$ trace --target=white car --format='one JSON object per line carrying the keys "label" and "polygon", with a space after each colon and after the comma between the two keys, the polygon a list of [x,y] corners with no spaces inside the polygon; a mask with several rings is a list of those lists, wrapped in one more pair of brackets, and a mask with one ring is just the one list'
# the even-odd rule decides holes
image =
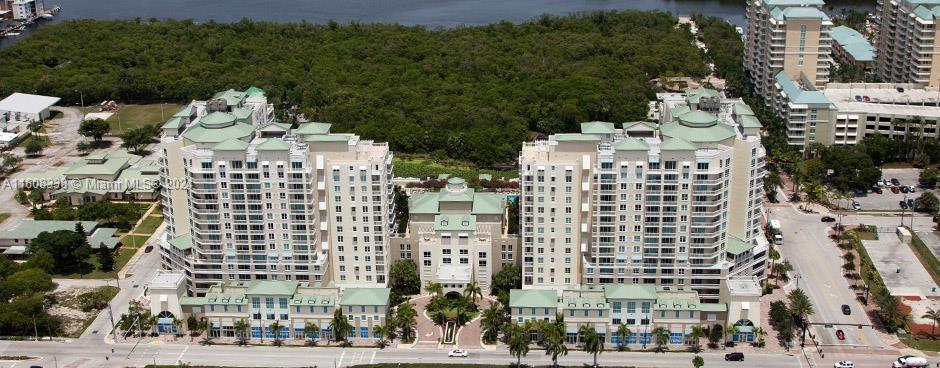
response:
{"label": "white car", "polygon": [[469,355],[467,351],[459,349],[455,349],[448,352],[448,357],[468,357]]}
{"label": "white car", "polygon": [[854,363],[850,361],[840,361],[836,363],[835,362],[833,367],[836,368],[854,368]]}

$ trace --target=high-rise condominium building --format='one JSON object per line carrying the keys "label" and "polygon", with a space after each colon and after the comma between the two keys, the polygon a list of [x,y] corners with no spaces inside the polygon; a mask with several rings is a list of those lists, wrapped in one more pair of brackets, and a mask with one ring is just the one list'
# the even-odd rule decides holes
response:
{"label": "high-rise condominium building", "polygon": [[824,5],[824,0],[748,0],[746,13],[747,23],[745,65],[750,74],[756,93],[767,99],[774,94],[774,78],[781,70],[788,76],[794,77],[804,74],[805,79],[817,86],[822,86],[829,81],[831,39],[829,33],[832,26],[831,20],[821,9]]}
{"label": "high-rise condominium building", "polygon": [[164,125],[160,152],[162,196],[166,235],[161,244],[164,267],[185,272],[193,292],[201,295],[219,281],[278,280],[323,283],[332,282],[341,287],[384,286],[387,280],[388,244],[394,218],[391,153],[387,145],[361,139],[356,135],[330,133],[330,124],[305,122],[296,128],[277,122],[262,90],[251,88],[244,92],[231,90],[220,92],[207,101],[195,101],[184,108]]}
{"label": "high-rise condominium building", "polygon": [[878,76],[885,82],[904,83],[916,83],[934,86],[940,85],[940,69],[932,67],[940,62],[940,54],[935,51],[940,45],[940,40],[936,37],[936,20],[940,13],[940,2],[929,0],[879,0],[876,11],[877,31],[876,46],[878,50],[875,63]]}
{"label": "high-rise condominium building", "polygon": [[767,242],[763,235],[761,223],[765,151],[760,142],[760,124],[744,102],[724,98],[716,90],[699,89],[680,94],[659,94],[658,111],[659,123],[637,122],[623,124],[621,130],[611,123],[598,122],[584,123],[580,134],[555,134],[546,139],[524,144],[519,160],[521,194],[520,203],[523,288],[595,287],[605,284],[640,284],[679,289],[692,287],[706,303],[717,301],[721,284],[728,276],[764,276]]}

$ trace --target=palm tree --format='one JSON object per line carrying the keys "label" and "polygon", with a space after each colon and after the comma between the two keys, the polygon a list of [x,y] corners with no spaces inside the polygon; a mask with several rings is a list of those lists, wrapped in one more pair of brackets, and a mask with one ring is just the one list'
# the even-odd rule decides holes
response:
{"label": "palm tree", "polygon": [[618,350],[622,351],[624,346],[625,346],[627,341],[632,334],[631,330],[627,326],[626,324],[620,324],[617,331],[618,339]]}
{"label": "palm tree", "polygon": [[726,344],[727,346],[729,341],[733,343],[734,342],[734,338],[737,334],[739,330],[737,326],[731,325],[733,326],[728,326],[725,328],[725,332]]}
{"label": "palm tree", "polygon": [[522,326],[515,325],[511,328],[511,332],[508,343],[510,354],[517,358],[516,368],[521,366],[521,357],[526,356],[529,350],[529,336],[528,331]]}
{"label": "palm tree", "polygon": [[397,326],[402,330],[402,341],[407,342],[412,341],[412,337],[416,324],[415,317],[416,319],[417,314],[413,307],[410,303],[404,303],[397,307],[396,316],[395,318]]}
{"label": "palm tree", "polygon": [[501,310],[498,305],[493,304],[484,311],[481,320],[481,326],[483,329],[483,340],[487,343],[492,343],[496,341],[500,330],[505,321]]}
{"label": "palm tree", "polygon": [[691,331],[688,335],[688,337],[693,344],[693,350],[700,350],[700,345],[699,343],[701,338],[705,336],[704,328],[700,326],[692,326]]}
{"label": "palm tree", "polygon": [[237,320],[234,324],[234,328],[239,345],[245,345],[247,342],[247,333],[249,326],[243,317],[242,319]]}
{"label": "palm tree", "polygon": [[430,282],[425,288],[426,292],[433,295],[438,296],[438,297],[443,295],[443,288],[441,284],[434,282]]}
{"label": "palm tree", "polygon": [[334,313],[333,319],[331,321],[329,325],[333,333],[334,341],[346,341],[348,335],[352,328],[348,321],[341,311],[341,309],[337,308]]}
{"label": "palm tree", "polygon": [[373,326],[373,333],[378,336],[377,346],[381,347],[379,348],[384,348],[386,345],[385,336],[387,332],[388,332],[386,327],[380,325],[377,325]]}
{"label": "palm tree", "polygon": [[316,339],[318,335],[319,331],[319,326],[314,323],[310,322],[306,322],[304,326],[303,332],[305,337],[308,341],[308,345],[316,345]]}
{"label": "palm tree", "polygon": [[275,321],[268,326],[269,331],[273,334],[274,338],[273,343],[274,346],[281,346],[280,333],[281,330],[283,326],[278,322],[280,321]]}
{"label": "palm tree", "polygon": [[471,301],[475,303],[478,296],[482,299],[482,290],[478,285],[476,281],[472,281],[468,284],[467,284],[463,292],[464,297],[471,299]]}
{"label": "palm tree", "polygon": [[183,324],[182,320],[177,319],[174,317],[172,321],[173,326],[175,327],[175,331],[174,335],[181,335],[182,328],[182,324]]}
{"label": "palm tree", "polygon": [[158,318],[154,315],[150,315],[147,319],[147,326],[148,324],[150,331],[151,329],[151,335],[156,335],[157,319]]}
{"label": "palm tree", "polygon": [[565,344],[565,326],[563,314],[558,313],[554,322],[544,324],[544,329],[542,332],[543,337],[542,338],[543,344],[545,345],[546,355],[551,355],[554,367],[558,366],[557,361],[559,356],[566,356],[568,352],[567,346]]}
{"label": "palm tree", "polygon": [[789,306],[791,313],[799,319],[802,330],[801,344],[805,342],[805,338],[807,326],[807,318],[814,313],[813,305],[808,296],[800,289],[794,289],[788,296]]}
{"label": "palm tree", "polygon": [[593,355],[593,367],[597,367],[597,355],[603,351],[603,344],[599,335],[594,328],[588,325],[582,325],[579,330],[579,334],[581,335],[583,342],[583,347],[584,351]]}
{"label": "palm tree", "polygon": [[[769,250],[768,255],[768,259],[770,259],[771,263],[769,269],[770,267],[771,274],[770,276],[776,279],[775,275],[775,271],[774,267],[776,263],[776,261],[780,259],[780,253],[771,245],[771,247]],[[770,244],[773,244],[772,241]],[[776,285],[776,280],[775,283]]]}
{"label": "palm tree", "polygon": [[670,334],[669,330],[664,327],[655,327],[652,332],[656,346],[656,352],[665,352],[665,347],[669,342],[670,338]]}
{"label": "palm tree", "polygon": [[925,314],[920,317],[931,320],[933,323],[931,334],[934,339],[935,337],[935,331],[938,321],[940,321],[940,309],[935,310],[931,308],[928,308]]}
{"label": "palm tree", "polygon": [[209,331],[211,326],[211,324],[206,317],[202,317],[199,321],[198,328],[203,336],[202,344],[208,344],[210,341]]}

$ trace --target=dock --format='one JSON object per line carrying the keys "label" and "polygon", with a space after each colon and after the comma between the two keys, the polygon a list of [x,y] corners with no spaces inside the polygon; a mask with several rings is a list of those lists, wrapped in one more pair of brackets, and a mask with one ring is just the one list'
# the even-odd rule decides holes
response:
{"label": "dock", "polygon": [[39,15],[28,19],[13,21],[12,24],[6,25],[0,28],[0,37],[15,36],[19,34],[19,32],[25,30],[27,26],[31,25],[40,20],[52,18],[61,11],[61,6],[57,5],[51,8],[45,10]]}

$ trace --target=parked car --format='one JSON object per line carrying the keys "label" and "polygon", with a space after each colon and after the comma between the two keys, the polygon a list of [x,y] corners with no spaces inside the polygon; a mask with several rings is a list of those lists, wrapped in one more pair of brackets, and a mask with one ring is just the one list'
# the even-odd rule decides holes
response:
{"label": "parked car", "polygon": [[908,186],[908,189],[909,193],[915,193],[916,191],[916,187],[914,186]]}
{"label": "parked car", "polygon": [[834,222],[837,220],[833,217],[829,216],[823,216],[821,219],[822,222]]}
{"label": "parked car", "polygon": [[900,206],[902,210],[904,210],[908,209],[908,206],[906,202],[902,200],[903,201],[899,201],[899,206]]}
{"label": "parked car", "polygon": [[883,192],[882,188],[878,187],[874,187],[873,190],[874,193],[879,194],[883,194]]}
{"label": "parked car", "polygon": [[740,352],[733,352],[731,353],[725,354],[725,360],[728,361],[744,361],[744,354]]}
{"label": "parked car", "polygon": [[448,352],[448,357],[468,357],[469,353],[465,350],[459,349],[455,349]]}
{"label": "parked car", "polygon": [[900,192],[905,193],[909,193],[910,191],[908,187],[907,186],[904,186],[900,187]]}
{"label": "parked car", "polygon": [[836,330],[836,336],[840,341],[845,340],[845,336],[844,332],[840,329],[838,330]]}
{"label": "parked car", "polygon": [[849,305],[843,304],[841,307],[842,313],[845,315],[851,315],[851,310]]}
{"label": "parked car", "polygon": [[870,97],[868,96],[863,96],[864,103],[865,102],[870,102]]}
{"label": "parked car", "polygon": [[916,208],[915,207],[915,204],[913,199],[909,198],[908,198],[906,202],[907,206],[912,209]]}
{"label": "parked car", "polygon": [[891,192],[896,194],[900,192],[899,188],[897,186],[893,186],[890,188]]}
{"label": "parked car", "polygon": [[852,204],[852,208],[855,210],[861,210],[862,208],[862,206],[858,202],[853,200]]}
{"label": "parked car", "polygon": [[148,245],[145,249],[145,253],[149,253],[153,250],[153,246],[152,245]]}
{"label": "parked car", "polygon": [[899,186],[900,184],[899,180],[895,178],[891,178],[890,181],[893,184],[891,185]]}
{"label": "parked car", "polygon": [[858,95],[855,95],[855,100],[859,102],[863,101],[862,100],[862,96]]}
{"label": "parked car", "polygon": [[834,363],[834,368],[854,368],[854,363],[850,361],[841,361]]}

